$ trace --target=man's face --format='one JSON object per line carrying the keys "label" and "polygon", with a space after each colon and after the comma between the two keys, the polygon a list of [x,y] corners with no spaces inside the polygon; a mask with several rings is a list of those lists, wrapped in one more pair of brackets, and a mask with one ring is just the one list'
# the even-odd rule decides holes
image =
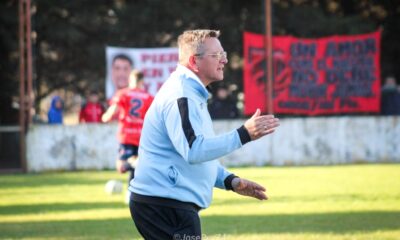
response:
{"label": "man's face", "polygon": [[57,109],[61,109],[62,108],[62,104],[61,100],[57,100],[55,104],[55,106]]}
{"label": "man's face", "polygon": [[203,52],[201,56],[197,57],[197,61],[198,73],[199,78],[207,85],[213,82],[222,81],[224,77],[224,66],[228,61],[224,54],[224,50],[220,42],[217,38],[211,37],[206,39],[204,43],[204,47],[205,51]]}
{"label": "man's face", "polygon": [[112,67],[112,81],[114,85],[117,90],[125,88],[128,86],[129,79],[129,75],[132,69],[130,64],[128,60],[122,59],[116,59],[113,64]]}
{"label": "man's face", "polygon": [[96,94],[90,94],[89,99],[90,102],[94,103],[98,103],[99,99],[98,95]]}
{"label": "man's face", "polygon": [[223,99],[223,100],[227,98],[228,96],[228,91],[226,89],[222,88],[220,88],[219,90],[218,88],[217,95],[219,99]]}

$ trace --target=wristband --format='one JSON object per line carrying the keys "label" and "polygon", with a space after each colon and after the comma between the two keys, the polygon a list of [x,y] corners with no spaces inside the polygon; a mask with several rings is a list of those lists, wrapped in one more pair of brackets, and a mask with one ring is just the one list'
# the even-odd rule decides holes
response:
{"label": "wristband", "polygon": [[239,177],[233,174],[229,175],[224,181],[224,183],[226,190],[232,190],[233,192],[232,181],[235,178],[239,178]]}

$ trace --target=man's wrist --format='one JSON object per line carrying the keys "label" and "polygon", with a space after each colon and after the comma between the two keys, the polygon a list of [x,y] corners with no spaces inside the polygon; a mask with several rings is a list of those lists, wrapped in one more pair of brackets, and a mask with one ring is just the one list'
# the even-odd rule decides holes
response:
{"label": "man's wrist", "polygon": [[242,145],[246,144],[246,143],[251,141],[251,138],[247,130],[243,124],[241,127],[237,129],[238,135],[239,133],[240,140],[242,144]]}
{"label": "man's wrist", "polygon": [[233,179],[238,178],[239,178],[239,177],[233,174],[229,175],[229,176],[225,178],[224,183],[226,190],[230,190],[234,191],[234,189],[232,183]]}

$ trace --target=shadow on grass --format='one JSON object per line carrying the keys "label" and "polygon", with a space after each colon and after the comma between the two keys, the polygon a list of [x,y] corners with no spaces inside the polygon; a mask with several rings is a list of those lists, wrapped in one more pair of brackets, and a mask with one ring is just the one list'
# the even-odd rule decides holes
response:
{"label": "shadow on grass", "polygon": [[114,170],[100,170],[102,171],[92,170],[93,171],[87,170],[89,171],[80,171],[58,172],[31,173],[25,174],[0,174],[0,189],[4,188],[23,187],[39,187],[48,186],[71,185],[86,185],[105,184],[108,180],[113,179],[121,180],[124,184],[127,180],[127,176],[119,173]]}
{"label": "shadow on grass", "polygon": [[385,211],[369,211],[367,212],[354,212],[332,213],[302,214],[265,215],[215,215],[202,217],[202,224],[204,232],[208,234],[231,234],[264,233],[329,233],[340,234],[358,232],[368,232],[390,230],[400,230],[400,211],[391,212]]}
{"label": "shadow on grass", "polygon": [[[329,194],[325,195],[319,195],[311,196],[307,195],[303,196],[291,196],[273,197],[269,199],[269,200],[265,202],[266,204],[271,203],[280,203],[303,202],[309,202],[332,201],[337,202],[340,201],[345,201],[349,202],[360,201],[366,202],[367,201],[376,201],[381,199],[385,200],[396,200],[400,199],[400,195],[386,195],[382,194],[374,196],[367,195],[363,194]],[[212,206],[235,205],[243,205],[255,203],[259,203],[258,201],[252,198],[244,197],[239,198],[221,199],[217,199],[213,200]]]}
{"label": "shadow on grass", "polygon": [[88,185],[105,184],[107,180],[105,179],[93,179],[87,178],[82,174],[76,174],[74,175],[66,173],[58,173],[60,174],[52,173],[47,173],[45,174],[32,174],[9,176],[0,176],[0,189],[6,189],[20,187],[40,187],[51,186],[74,185]]}
{"label": "shadow on grass", "polygon": [[78,239],[82,240],[97,239],[131,239],[138,238],[139,235],[131,219],[129,218],[113,218],[109,219],[93,220],[51,221],[23,222],[0,223],[0,239],[9,239],[7,238],[16,239],[22,238],[39,239]]}
{"label": "shadow on grass", "polygon": [[101,209],[115,209],[124,208],[128,209],[127,205],[123,203],[109,202],[87,202],[83,203],[54,203],[36,204],[12,205],[0,206],[0,216],[5,215],[33,214],[57,212],[76,211],[80,210]]}
{"label": "shadow on grass", "polygon": [[[400,212],[369,211],[365,212],[326,213],[312,214],[263,215],[222,215],[206,216],[202,217],[203,232],[208,235],[219,234],[255,234],[259,233],[284,234],[315,233],[313,234],[346,234],[360,232],[367,233],[377,231],[398,230],[400,227]],[[0,238],[11,238],[26,237],[43,239],[48,238],[77,239],[131,239],[139,236],[130,218],[112,218],[111,219],[91,220],[62,221],[18,222],[9,222],[0,224]]]}

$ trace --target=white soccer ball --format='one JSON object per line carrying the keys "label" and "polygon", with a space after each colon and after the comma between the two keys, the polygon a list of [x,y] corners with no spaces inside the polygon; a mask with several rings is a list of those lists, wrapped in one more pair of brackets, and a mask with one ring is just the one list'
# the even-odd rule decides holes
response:
{"label": "white soccer ball", "polygon": [[122,192],[123,186],[122,182],[118,180],[110,180],[106,183],[105,187],[105,191],[106,193],[111,195],[116,194],[120,194]]}

